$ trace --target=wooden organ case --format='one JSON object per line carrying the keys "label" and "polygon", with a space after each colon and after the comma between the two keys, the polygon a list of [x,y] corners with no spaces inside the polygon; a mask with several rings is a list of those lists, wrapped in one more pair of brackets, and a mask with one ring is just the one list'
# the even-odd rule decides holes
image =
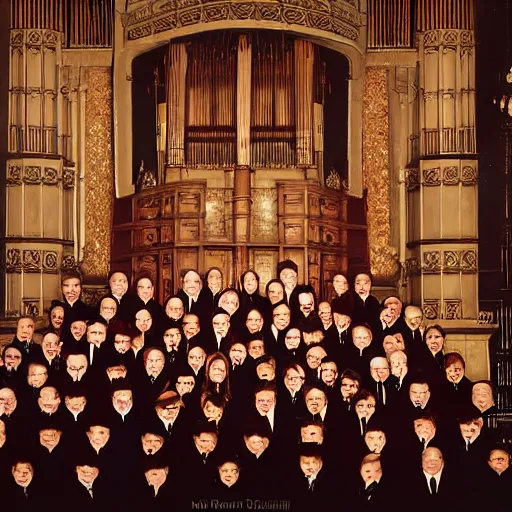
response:
{"label": "wooden organ case", "polygon": [[333,276],[336,272],[367,267],[368,261],[364,201],[347,197],[344,192],[347,174],[348,64],[343,56],[304,40],[280,34],[217,32],[170,43],[165,52],[160,49],[134,69],[134,84],[143,94],[134,94],[134,169],[141,160],[154,171],[157,185],[141,189],[131,197],[115,200],[112,269],[122,270],[133,277],[147,271],[154,277],[159,300],[163,301],[180,287],[180,270],[197,267],[201,273],[214,266],[223,270],[224,286],[235,285],[244,269],[253,268],[260,276],[260,292],[264,293],[266,283],[275,276],[278,260],[293,259],[299,267],[299,282],[310,282],[320,298],[330,296]]}

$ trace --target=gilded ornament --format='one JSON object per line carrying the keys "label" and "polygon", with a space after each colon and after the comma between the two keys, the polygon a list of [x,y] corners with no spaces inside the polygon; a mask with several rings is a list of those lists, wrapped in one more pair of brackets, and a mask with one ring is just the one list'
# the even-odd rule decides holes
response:
{"label": "gilded ornament", "polygon": [[365,84],[363,104],[363,186],[367,189],[368,225],[368,235],[371,271],[376,281],[383,283],[392,283],[398,278],[399,272],[398,256],[395,248],[391,247],[389,172],[389,117],[388,78],[387,69],[383,68],[371,67],[366,69]]}
{"label": "gilded ornament", "polygon": [[43,172],[43,176],[42,180],[43,184],[48,185],[57,185],[59,180],[58,171],[59,170],[49,167],[45,167]]}
{"label": "gilded ornament", "polygon": [[423,253],[423,272],[439,272],[441,269],[441,256],[440,251],[428,251]]}
{"label": "gilded ornament", "polygon": [[112,222],[114,172],[113,171],[112,132],[112,72],[110,68],[92,67],[87,70],[87,81],[88,85],[85,112],[85,229],[85,243],[82,269],[86,275],[96,277],[106,277],[110,267],[111,226]]}
{"label": "gilded ornament", "polygon": [[27,166],[23,168],[23,182],[28,185],[40,184],[42,179],[41,172],[41,166]]}

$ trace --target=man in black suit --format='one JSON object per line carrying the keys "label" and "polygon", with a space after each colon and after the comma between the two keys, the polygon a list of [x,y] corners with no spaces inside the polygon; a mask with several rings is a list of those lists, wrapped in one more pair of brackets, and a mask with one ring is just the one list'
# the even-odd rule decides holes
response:
{"label": "man in black suit", "polygon": [[35,323],[33,318],[29,316],[21,316],[17,323],[17,329],[16,334],[11,343],[11,345],[17,348],[23,355],[23,366],[33,361],[40,362],[43,358],[41,346],[33,341],[33,337],[35,328]]}
{"label": "man in black suit", "polygon": [[95,375],[104,371],[107,357],[108,358],[113,346],[105,343],[107,335],[108,324],[106,320],[101,317],[96,317],[91,319],[87,323],[86,337],[88,344],[86,351],[89,366],[91,371],[94,371]]}
{"label": "man in black suit", "polygon": [[[361,511],[385,510],[389,506],[390,500],[393,495],[393,489],[392,480],[388,478],[387,473],[385,479],[381,462],[381,458],[379,454],[371,453],[363,458],[360,467],[360,475],[363,482],[359,489],[358,496],[355,497],[355,505],[354,510]],[[393,510],[401,511],[405,510],[404,505],[399,499],[393,501]]]}
{"label": "man in black suit", "polygon": [[75,270],[70,270],[63,274],[61,278],[61,288],[64,299],[64,308],[65,312],[64,317],[64,323],[62,327],[62,332],[66,332],[70,327],[72,322],[78,319],[87,321],[92,316],[93,312],[92,308],[86,304],[81,300],[82,286],[82,278],[80,273]]}
{"label": "man in black suit", "polygon": [[350,412],[352,409],[352,400],[361,388],[361,378],[359,374],[350,369],[346,369],[341,375],[340,380],[340,392],[338,404],[338,408],[340,409],[340,413],[343,414]]}
{"label": "man in black suit", "polygon": [[11,469],[12,480],[6,484],[2,481],[2,509],[24,512],[35,511],[40,509],[41,505],[48,505],[42,501],[39,490],[34,481],[34,468],[32,463],[29,458],[16,453]]}
{"label": "man in black suit", "polygon": [[389,364],[386,358],[382,357],[374,357],[370,362],[370,370],[371,380],[368,382],[367,387],[375,396],[377,400],[377,407],[380,409],[386,407],[388,408],[392,406],[396,397],[396,378],[391,375]]}
{"label": "man in black suit", "polygon": [[91,451],[87,449],[82,449],[73,455],[74,461],[75,476],[64,491],[66,494],[66,503],[73,503],[74,509],[80,512],[88,512],[92,510],[104,511],[106,508],[109,499],[116,499],[109,494],[104,481],[100,475],[100,470],[97,456]]}
{"label": "man in black suit", "polygon": [[332,488],[330,480],[325,468],[322,452],[320,446],[315,443],[305,443],[300,445],[299,450],[299,461],[300,473],[293,485],[293,495],[295,501],[293,510],[302,511],[323,510],[331,503],[332,495]]}
{"label": "man in black suit", "polygon": [[[462,492],[461,483],[455,473],[451,472],[446,468],[444,458],[440,449],[436,447],[429,447],[424,450],[421,460],[421,470],[410,476],[412,480],[409,484],[411,507],[413,503],[416,510],[426,511],[437,510],[453,510],[457,511],[468,510],[464,505],[462,498]],[[469,508],[470,511],[475,509]]]}

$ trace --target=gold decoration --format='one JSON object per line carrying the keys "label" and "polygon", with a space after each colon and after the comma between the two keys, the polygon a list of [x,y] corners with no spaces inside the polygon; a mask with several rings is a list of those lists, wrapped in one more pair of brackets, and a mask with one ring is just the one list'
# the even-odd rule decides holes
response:
{"label": "gold decoration", "polygon": [[92,67],[88,69],[88,89],[85,113],[85,125],[86,129],[85,140],[85,238],[84,258],[82,268],[86,276],[97,277],[106,277],[108,273],[110,264],[111,232],[113,205],[113,175],[112,130],[111,118],[112,108],[111,68]]}
{"label": "gold decoration", "polygon": [[251,233],[251,239],[253,242],[268,243],[276,243],[278,238],[277,215],[277,189],[252,189]]}
{"label": "gold decoration", "polygon": [[368,221],[368,233],[371,271],[375,280],[381,283],[390,283],[397,279],[399,271],[398,260],[396,250],[390,246],[391,235],[390,222],[389,162],[389,141],[388,137],[389,121],[389,114],[387,69],[374,67],[366,69],[365,86],[363,106],[363,184],[367,191]]}

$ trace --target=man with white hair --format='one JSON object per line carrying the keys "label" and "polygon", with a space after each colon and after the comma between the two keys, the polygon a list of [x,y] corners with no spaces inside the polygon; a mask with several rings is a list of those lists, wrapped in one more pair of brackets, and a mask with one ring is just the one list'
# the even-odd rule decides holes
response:
{"label": "man with white hair", "polygon": [[396,378],[391,374],[389,364],[385,357],[374,357],[370,362],[370,368],[371,382],[369,382],[368,389],[372,391],[375,395],[377,400],[377,408],[381,408],[390,404],[396,397]]}

